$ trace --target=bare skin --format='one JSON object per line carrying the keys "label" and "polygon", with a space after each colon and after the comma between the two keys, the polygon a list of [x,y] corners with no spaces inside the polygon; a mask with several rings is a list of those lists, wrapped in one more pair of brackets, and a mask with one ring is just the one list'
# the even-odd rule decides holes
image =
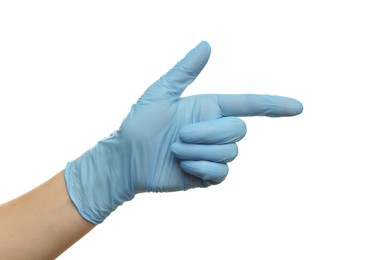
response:
{"label": "bare skin", "polygon": [[53,259],[57,257],[95,227],[97,226],[85,220],[78,212],[71,200],[68,194],[64,178],[64,171],[61,171],[49,180],[31,191],[7,203],[0,205],[0,259]]}

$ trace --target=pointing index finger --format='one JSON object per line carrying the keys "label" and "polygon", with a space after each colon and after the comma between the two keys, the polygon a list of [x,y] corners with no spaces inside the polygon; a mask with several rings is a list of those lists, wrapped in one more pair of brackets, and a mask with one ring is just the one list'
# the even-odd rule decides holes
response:
{"label": "pointing index finger", "polygon": [[217,98],[218,103],[222,116],[260,116],[277,117],[294,116],[300,114],[303,110],[303,106],[299,101],[292,98],[287,97],[267,95],[247,94],[227,94],[222,95],[218,95]]}

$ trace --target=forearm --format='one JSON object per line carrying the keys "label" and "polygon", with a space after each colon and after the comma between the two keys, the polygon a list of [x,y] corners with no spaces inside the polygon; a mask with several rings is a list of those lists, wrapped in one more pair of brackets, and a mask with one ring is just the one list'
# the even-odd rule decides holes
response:
{"label": "forearm", "polygon": [[70,199],[66,188],[63,170],[51,179],[35,189],[16,199],[0,206],[0,259],[52,259],[56,257],[77,241],[87,233],[95,226],[81,217]]}

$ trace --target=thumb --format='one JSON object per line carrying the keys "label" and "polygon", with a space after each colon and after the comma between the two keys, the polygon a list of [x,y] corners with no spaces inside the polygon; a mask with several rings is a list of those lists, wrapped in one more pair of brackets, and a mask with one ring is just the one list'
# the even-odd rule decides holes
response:
{"label": "thumb", "polygon": [[186,87],[192,83],[200,73],[206,64],[210,56],[211,50],[210,45],[205,41],[203,41],[194,48],[180,61],[164,75],[147,89],[138,102],[145,102],[158,100],[179,99]]}

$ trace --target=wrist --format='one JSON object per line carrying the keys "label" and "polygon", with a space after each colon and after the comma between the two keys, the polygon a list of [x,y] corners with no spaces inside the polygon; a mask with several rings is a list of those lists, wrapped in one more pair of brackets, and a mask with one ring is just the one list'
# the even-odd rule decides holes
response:
{"label": "wrist", "polygon": [[111,135],[111,136],[98,142],[96,145],[74,161],[68,163],[65,170],[65,177],[68,193],[79,212],[85,219],[94,224],[98,224],[104,221],[105,218],[120,205],[134,197],[134,190],[132,186],[131,178],[130,174],[125,172],[127,167],[128,162],[123,160],[123,155],[120,151],[118,136]]}

